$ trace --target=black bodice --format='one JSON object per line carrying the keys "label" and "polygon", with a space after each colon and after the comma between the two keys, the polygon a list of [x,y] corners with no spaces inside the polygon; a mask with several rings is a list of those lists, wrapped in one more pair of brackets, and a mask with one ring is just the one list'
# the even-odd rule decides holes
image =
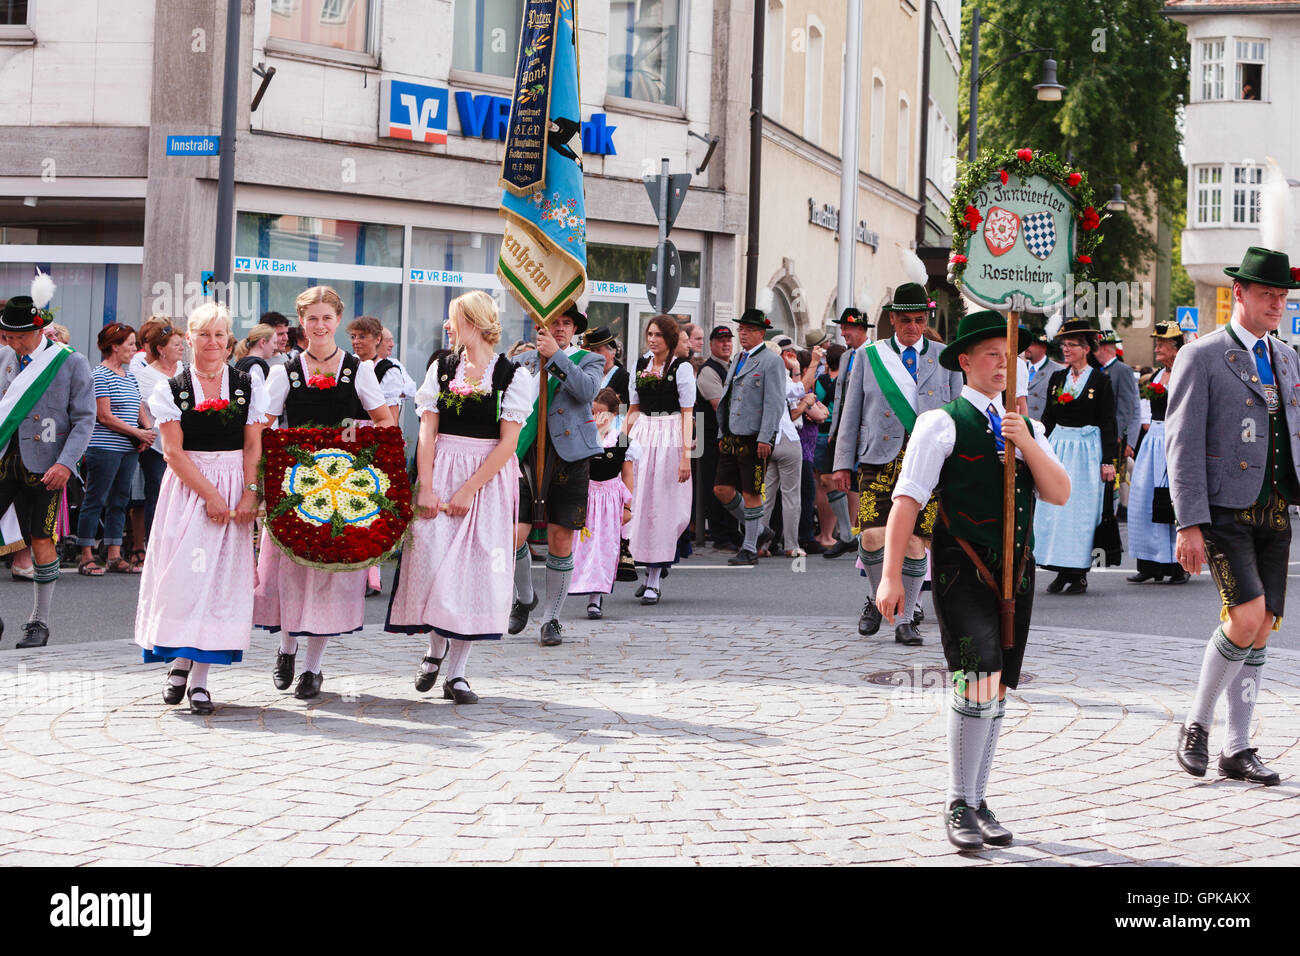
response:
{"label": "black bodice", "polygon": [[438,403],[439,414],[438,433],[495,440],[500,436],[500,412],[505,394],[516,373],[529,374],[499,355],[492,370],[492,392],[481,398],[460,401],[458,409],[446,403],[450,385],[454,381],[461,357],[460,351],[448,351],[437,358],[438,378],[440,391]]}
{"label": "black bodice", "polygon": [[356,392],[355,378],[361,361],[355,355],[345,352],[335,385],[327,389],[309,387],[303,372],[303,364],[296,358],[286,366],[291,387],[284,406],[288,427],[340,427],[346,420],[367,421],[370,417]]}
{"label": "black bodice", "polygon": [[244,430],[247,420],[252,392],[251,378],[248,374],[228,366],[230,381],[228,406],[225,410],[200,412],[194,410],[199,401],[189,367],[186,367],[169,381],[173,399],[181,413],[180,424],[183,436],[182,448],[187,451],[220,451],[241,450],[244,445]]}
{"label": "black bodice", "polygon": [[[665,367],[663,377],[651,386],[643,388],[638,382],[637,388],[639,408],[642,414],[661,414],[679,412],[681,408],[679,394],[677,388],[677,377],[679,368],[686,360],[679,357],[670,360]],[[642,355],[637,361],[636,370],[639,375],[647,369],[652,361],[651,357]]]}
{"label": "black bodice", "polygon": [[590,472],[589,477],[591,481],[604,481],[614,478],[619,477],[626,457],[627,446],[620,442],[611,447],[603,448],[602,453],[590,459]]}
{"label": "black bodice", "polygon": [[1092,367],[1078,397],[1062,404],[1059,399],[1070,371],[1067,367],[1054,372],[1049,380],[1048,398],[1042,420],[1045,430],[1049,436],[1056,426],[1075,427],[1097,426],[1100,430],[1103,462],[1110,462],[1118,457],[1116,409],[1113,387],[1108,374],[1100,368]]}

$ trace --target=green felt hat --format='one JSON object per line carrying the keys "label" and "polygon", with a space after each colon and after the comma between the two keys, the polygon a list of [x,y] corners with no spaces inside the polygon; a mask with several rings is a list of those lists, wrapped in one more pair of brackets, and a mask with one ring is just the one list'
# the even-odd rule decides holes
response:
{"label": "green felt hat", "polygon": [[741,317],[737,321],[737,325],[744,325],[761,328],[765,330],[771,329],[772,325],[764,313],[760,310],[756,308],[750,308],[745,310]]}
{"label": "green felt hat", "polygon": [[0,329],[12,332],[27,332],[36,330],[48,324],[48,320],[44,311],[38,308],[30,296],[19,295],[9,299],[0,315]]}
{"label": "green felt hat", "polygon": [[1113,329],[1102,332],[1099,342],[1102,344],[1120,344],[1121,340],[1115,331]]}
{"label": "green felt hat", "polygon": [[852,307],[847,307],[842,312],[839,318],[833,321],[837,324],[843,326],[851,326],[865,328],[869,328],[873,326],[859,309]]}
{"label": "green felt hat", "polygon": [[1223,272],[1234,279],[1275,287],[1290,289],[1300,289],[1300,268],[1291,269],[1287,254],[1255,246],[1250,246],[1244,256],[1241,264],[1237,269],[1225,268]]}
{"label": "green felt hat", "polygon": [[[951,371],[960,371],[958,359],[970,346],[989,338],[1005,337],[1007,328],[1007,320],[1004,314],[994,310],[983,310],[966,315],[960,320],[956,337],[940,352],[939,359],[941,366]],[[1022,325],[1018,330],[1017,355],[1025,349],[1031,341],[1032,334]]]}
{"label": "green felt hat", "polygon": [[924,287],[918,283],[903,283],[896,291],[890,304],[883,306],[881,311],[894,312],[929,312],[935,308],[935,304]]}

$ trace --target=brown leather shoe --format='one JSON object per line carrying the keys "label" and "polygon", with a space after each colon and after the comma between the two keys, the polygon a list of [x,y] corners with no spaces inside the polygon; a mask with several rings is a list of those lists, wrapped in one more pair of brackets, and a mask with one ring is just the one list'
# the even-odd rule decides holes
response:
{"label": "brown leather shoe", "polygon": [[1271,786],[1277,785],[1280,781],[1279,774],[1269,769],[1257,758],[1257,748],[1249,748],[1231,756],[1221,755],[1218,762],[1219,774],[1228,778]]}

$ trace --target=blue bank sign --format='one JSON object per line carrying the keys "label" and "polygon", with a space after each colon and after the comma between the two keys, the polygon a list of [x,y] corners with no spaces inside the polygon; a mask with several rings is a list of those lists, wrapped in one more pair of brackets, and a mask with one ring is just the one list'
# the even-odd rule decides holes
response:
{"label": "blue bank sign", "polygon": [[[384,80],[381,91],[379,134],[381,138],[391,138],[445,145],[449,129],[449,89],[395,80]],[[509,120],[511,102],[509,97],[456,90],[454,98],[461,135],[466,137],[504,141]],[[613,136],[616,127],[608,124],[606,114],[596,113],[580,127],[583,153],[598,155],[616,155]]]}

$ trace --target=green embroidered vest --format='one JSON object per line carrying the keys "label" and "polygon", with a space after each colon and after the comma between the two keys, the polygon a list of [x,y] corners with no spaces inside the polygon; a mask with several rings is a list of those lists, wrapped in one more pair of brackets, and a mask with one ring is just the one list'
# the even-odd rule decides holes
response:
{"label": "green embroidered vest", "polygon": [[[1003,464],[1000,460],[989,419],[964,398],[960,397],[942,407],[956,424],[955,444],[940,473],[939,500],[949,520],[948,530],[955,536],[988,549],[1000,565],[1003,533]],[[1032,549],[1032,512],[1033,482],[1031,474],[1023,461],[1017,461],[1015,488],[1016,516],[1015,546],[1017,555],[1023,552],[1027,536]]]}
{"label": "green embroidered vest", "polygon": [[[1284,409],[1279,395],[1276,409],[1269,412],[1268,427],[1268,445],[1265,472],[1255,503],[1257,507],[1264,507],[1274,493],[1289,505],[1300,499],[1300,489],[1297,485]],[[1230,325],[1227,332],[1239,348],[1246,348]],[[1252,363],[1255,357],[1250,350],[1245,350]],[[1274,393],[1279,391],[1275,384]],[[1272,362],[1272,348],[1269,352]]]}

